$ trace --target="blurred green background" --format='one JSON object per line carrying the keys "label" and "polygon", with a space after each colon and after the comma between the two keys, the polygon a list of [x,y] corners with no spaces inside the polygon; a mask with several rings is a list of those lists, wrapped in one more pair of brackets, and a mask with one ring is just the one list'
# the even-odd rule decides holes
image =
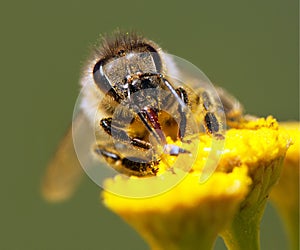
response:
{"label": "blurred green background", "polygon": [[[61,204],[49,204],[42,200],[39,193],[39,184],[46,164],[71,121],[73,106],[79,90],[78,83],[81,66],[88,54],[88,47],[96,41],[101,33],[109,33],[118,27],[124,29],[136,29],[159,44],[169,52],[186,59],[199,67],[211,80],[227,89],[243,102],[248,113],[264,116],[271,114],[280,120],[291,120],[299,119],[298,51],[298,0],[248,1],[188,1],[172,2],[151,0],[104,1],[98,0],[48,1],[28,0],[26,1],[1,1],[0,9],[1,44],[0,48],[1,78],[1,110],[3,115],[1,119],[1,156],[2,160],[0,190],[0,249],[103,249],[107,250],[122,249],[142,250],[148,247],[137,233],[116,216],[104,208],[99,199],[100,188],[86,177],[73,199]],[[280,250],[287,249],[287,239],[281,222],[272,206],[268,205],[262,224],[262,250]],[[220,239],[216,245],[216,249],[225,249]]]}

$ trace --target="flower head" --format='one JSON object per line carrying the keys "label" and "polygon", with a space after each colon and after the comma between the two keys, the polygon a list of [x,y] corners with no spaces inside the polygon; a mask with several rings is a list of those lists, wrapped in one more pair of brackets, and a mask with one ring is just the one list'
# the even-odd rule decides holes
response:
{"label": "flower head", "polygon": [[[224,152],[217,169],[205,183],[199,183],[199,177],[202,173],[205,155],[200,152],[191,170],[181,182],[172,189],[155,197],[139,199],[123,197],[104,191],[102,195],[104,204],[119,215],[140,233],[153,249],[210,249],[213,245],[215,239],[221,231],[228,246],[240,246],[231,249],[243,249],[239,237],[245,236],[236,234],[237,227],[243,231],[247,220],[255,222],[253,226],[255,231],[254,235],[258,234],[257,224],[260,220],[270,189],[277,181],[281,170],[281,163],[290,142],[289,137],[284,131],[278,129],[277,123],[272,117],[249,122],[245,121],[243,127],[231,129],[227,132]],[[143,182],[136,182],[134,177],[124,179],[119,176],[114,179],[108,179],[105,185],[109,190],[128,189],[143,189]],[[152,179],[152,187],[168,181],[168,177],[162,181],[159,177]],[[208,135],[202,135],[200,140],[204,147],[210,144]],[[176,174],[186,174],[177,170]],[[170,171],[170,178],[174,175]]]}

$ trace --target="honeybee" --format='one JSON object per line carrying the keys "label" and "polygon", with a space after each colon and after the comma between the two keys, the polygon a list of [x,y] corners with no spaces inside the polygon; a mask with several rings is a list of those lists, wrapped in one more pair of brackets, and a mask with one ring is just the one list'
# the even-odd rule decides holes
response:
{"label": "honeybee", "polygon": [[[73,122],[73,136],[77,145],[76,154],[74,150],[71,129],[66,135],[49,165],[43,183],[43,194],[47,199],[56,201],[67,198],[75,189],[83,172],[77,159],[78,151],[81,151],[79,159],[89,157],[91,151],[93,156],[122,174],[143,177],[155,176],[159,170],[158,165],[163,159],[162,155],[167,154],[177,157],[181,155],[191,153],[183,147],[168,142],[167,138],[188,144],[197,133],[205,133],[218,140],[224,140],[225,116],[229,120],[238,119],[242,113],[242,107],[238,101],[221,88],[216,89],[221,101],[212,94],[210,90],[193,84],[193,78],[180,81],[180,66],[176,66],[173,59],[154,42],[134,33],[123,33],[119,32],[112,38],[103,39],[101,46],[97,47],[85,68],[81,81],[82,90],[79,105],[80,110]],[[88,123],[93,131],[92,135],[86,134]],[[94,136],[93,145],[87,144],[88,138]],[[77,147],[85,147],[82,150]]]}

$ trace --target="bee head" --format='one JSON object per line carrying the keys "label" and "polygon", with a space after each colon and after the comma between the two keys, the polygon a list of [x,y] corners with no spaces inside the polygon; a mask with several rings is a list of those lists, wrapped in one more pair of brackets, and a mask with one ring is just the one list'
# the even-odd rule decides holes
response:
{"label": "bee head", "polygon": [[117,97],[121,99],[127,96],[128,79],[138,78],[138,75],[145,73],[160,73],[162,69],[162,62],[160,54],[160,49],[157,45],[150,41],[147,41],[137,36],[124,36],[117,38],[113,41],[105,43],[102,47],[102,53],[100,53],[101,57],[94,66],[93,71],[93,78],[96,85],[102,92],[112,94],[117,100]]}

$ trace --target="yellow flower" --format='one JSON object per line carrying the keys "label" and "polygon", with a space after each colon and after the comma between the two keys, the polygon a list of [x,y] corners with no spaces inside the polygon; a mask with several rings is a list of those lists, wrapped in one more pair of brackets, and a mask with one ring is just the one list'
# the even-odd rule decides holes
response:
{"label": "yellow flower", "polygon": [[[220,232],[231,249],[259,249],[256,247],[250,248],[258,243],[258,229],[257,224],[260,220],[267,198],[270,189],[278,179],[281,167],[281,163],[289,144],[289,136],[283,131],[278,129],[277,123],[272,117],[265,119],[260,119],[256,121],[244,122],[243,128],[231,129],[227,131],[224,152],[217,169],[205,183],[199,183],[199,177],[202,173],[204,162],[201,150],[192,168],[192,169],[180,183],[169,191],[154,197],[139,199],[124,197],[105,191],[102,194],[104,204],[120,216],[137,230],[153,249],[211,249],[217,236]],[[108,189],[121,192],[145,188],[143,181],[137,182],[135,176],[125,179],[118,176],[113,179],[108,179],[104,186]],[[158,186],[169,179],[162,180],[159,176],[151,179],[151,187]],[[200,139],[202,143],[201,149],[210,145],[210,138],[206,135],[202,135]],[[249,220],[250,232],[244,232]],[[185,174],[176,169],[176,175]],[[257,241],[249,244],[248,239]],[[170,173],[170,178],[175,174]]]}
{"label": "yellow flower", "polygon": [[274,188],[271,193],[271,200],[277,208],[285,223],[290,237],[291,245],[292,249],[299,250],[299,179],[300,145],[300,122],[286,122],[284,123],[280,123],[281,129],[286,129],[293,141],[293,143],[287,152],[281,177],[278,184]]}

